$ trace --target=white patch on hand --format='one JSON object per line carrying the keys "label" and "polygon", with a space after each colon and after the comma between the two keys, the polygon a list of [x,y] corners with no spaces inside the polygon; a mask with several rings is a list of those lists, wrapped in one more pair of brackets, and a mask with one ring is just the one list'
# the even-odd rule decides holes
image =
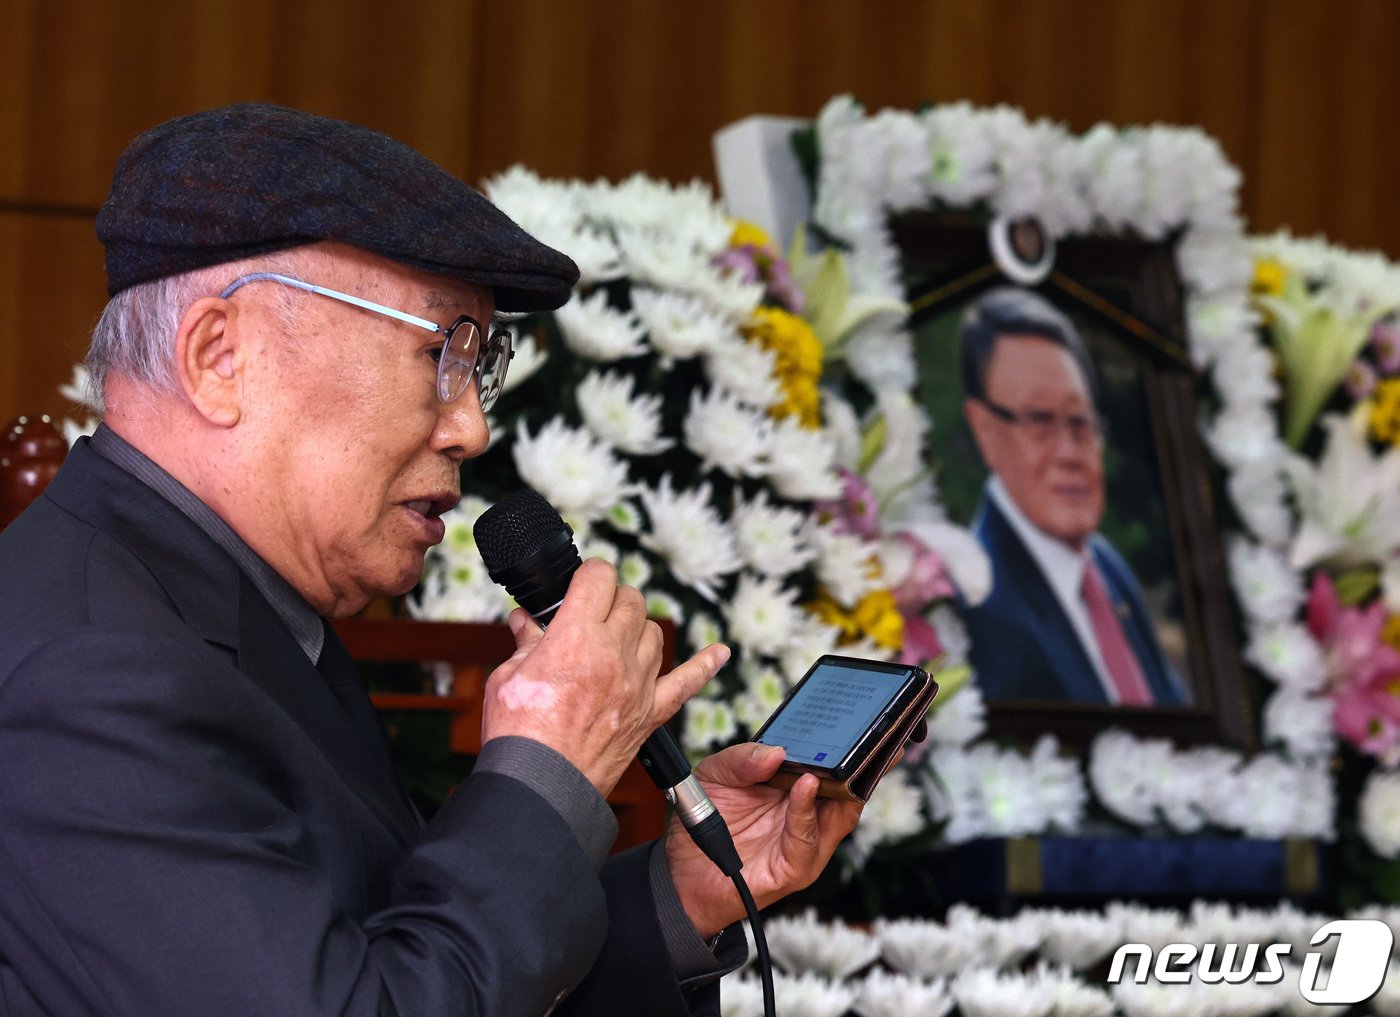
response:
{"label": "white patch on hand", "polygon": [[504,707],[511,710],[550,710],[555,707],[558,696],[553,686],[547,682],[527,679],[513,676],[497,689],[497,697]]}

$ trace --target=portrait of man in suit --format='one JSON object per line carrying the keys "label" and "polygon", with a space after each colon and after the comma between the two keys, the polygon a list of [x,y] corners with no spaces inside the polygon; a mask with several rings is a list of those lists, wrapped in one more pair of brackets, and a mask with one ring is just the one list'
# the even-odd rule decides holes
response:
{"label": "portrait of man in suit", "polygon": [[963,414],[988,473],[972,525],[992,564],[993,586],[985,600],[965,611],[978,683],[989,699],[1052,700],[1137,707],[1187,705],[1191,692],[1163,650],[1151,610],[1131,566],[1099,531],[1105,512],[1105,447],[1109,435],[1099,407],[1094,366],[1074,322],[1033,290],[1007,286],[989,291],[964,309],[959,328],[963,387]]}

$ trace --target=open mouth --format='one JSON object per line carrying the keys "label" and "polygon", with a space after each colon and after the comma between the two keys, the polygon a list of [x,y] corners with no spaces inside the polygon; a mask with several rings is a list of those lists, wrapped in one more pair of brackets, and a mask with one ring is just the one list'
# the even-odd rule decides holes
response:
{"label": "open mouth", "polygon": [[459,502],[459,497],[456,493],[444,492],[428,498],[419,499],[401,503],[404,507],[430,520],[437,520],[446,512],[452,509]]}

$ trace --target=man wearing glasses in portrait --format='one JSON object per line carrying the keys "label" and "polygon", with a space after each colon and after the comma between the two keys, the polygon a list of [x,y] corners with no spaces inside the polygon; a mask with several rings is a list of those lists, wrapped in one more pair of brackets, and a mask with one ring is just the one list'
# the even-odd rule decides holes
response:
{"label": "man wearing glasses in portrait", "polygon": [[1164,654],[1140,586],[1124,559],[1097,531],[1104,513],[1104,423],[1096,405],[1094,371],[1081,338],[1069,319],[1032,290],[1005,286],[986,293],[966,309],[960,327],[965,417],[990,475],[973,526],[992,563],[993,587],[985,601],[965,611],[978,683],[989,699],[1050,700],[1129,706],[1182,705],[1190,700],[1180,678]]}

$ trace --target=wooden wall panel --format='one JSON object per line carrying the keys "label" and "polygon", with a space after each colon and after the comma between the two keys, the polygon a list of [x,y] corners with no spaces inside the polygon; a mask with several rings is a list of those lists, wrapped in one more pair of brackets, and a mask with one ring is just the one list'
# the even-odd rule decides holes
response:
{"label": "wooden wall panel", "polygon": [[685,6],[646,0],[402,0],[388,8],[378,0],[0,0],[0,423],[22,410],[62,410],[52,386],[66,377],[103,299],[99,252],[89,230],[116,157],[134,133],[172,116],[233,101],[268,99],[366,123],[403,139],[473,183],[520,161],[549,176],[618,178],[637,171],[671,179],[712,178],[710,137],[721,126],[752,113],[812,116],[831,95],[852,92],[871,109],[966,99],[978,104],[1009,103],[1084,131],[1096,123],[1194,123],[1213,133],[1244,174],[1243,207],[1253,229],[1325,234],[1337,242],[1400,256],[1400,192],[1388,179],[1400,159],[1390,102],[1393,52],[1400,35],[1400,4],[1390,0],[966,0],[718,0]]}

